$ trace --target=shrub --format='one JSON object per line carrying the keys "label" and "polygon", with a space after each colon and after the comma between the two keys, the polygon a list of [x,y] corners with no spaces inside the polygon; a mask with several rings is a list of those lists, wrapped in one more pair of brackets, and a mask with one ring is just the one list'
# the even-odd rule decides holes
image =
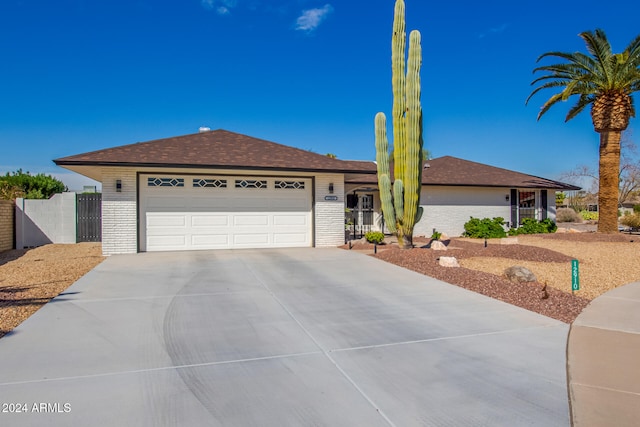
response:
{"label": "shrub", "polygon": [[582,222],[582,218],[574,209],[570,208],[558,208],[556,215],[556,222]]}
{"label": "shrub", "polygon": [[620,221],[621,223],[622,224],[628,227],[635,228],[640,228],[640,213],[633,213],[635,214],[631,214],[623,216]]}
{"label": "shrub", "polygon": [[586,221],[593,220],[598,220],[599,217],[598,212],[592,212],[584,210],[580,212],[580,216],[581,216],[583,220],[588,220]]}
{"label": "shrub", "polygon": [[471,217],[469,221],[463,225],[465,230],[463,236],[474,238],[503,238],[507,235],[503,227],[504,223],[504,218],[498,217],[491,219],[487,218],[481,219]]}
{"label": "shrub", "polygon": [[434,228],[434,231],[431,237],[432,240],[439,240],[441,238],[442,234],[443,233],[436,231]]}
{"label": "shrub", "polygon": [[640,204],[635,204],[637,205],[633,205],[633,212],[636,213],[640,213]]}
{"label": "shrub", "polygon": [[381,244],[384,240],[384,235],[382,232],[374,231],[370,231],[365,234],[365,239],[370,243]]}
{"label": "shrub", "polygon": [[555,223],[550,219],[545,219],[541,221],[536,220],[531,218],[525,218],[522,222],[521,226],[517,228],[513,228],[509,230],[509,235],[531,234],[537,234],[552,233],[556,231],[557,227]]}

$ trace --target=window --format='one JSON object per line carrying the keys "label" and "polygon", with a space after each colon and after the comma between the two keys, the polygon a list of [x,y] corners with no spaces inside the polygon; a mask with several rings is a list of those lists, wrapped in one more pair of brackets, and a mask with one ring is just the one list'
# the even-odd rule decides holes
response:
{"label": "window", "polygon": [[266,189],[267,187],[267,181],[265,180],[236,180],[235,183],[235,188],[243,188]]}
{"label": "window", "polygon": [[278,189],[304,189],[306,184],[302,181],[282,181],[276,180],[275,183],[275,188]]}
{"label": "window", "polygon": [[184,178],[170,178],[148,177],[148,187],[184,187]]}
{"label": "window", "polygon": [[193,188],[227,188],[227,180],[221,179],[203,179],[197,178],[193,180]]}
{"label": "window", "polygon": [[522,220],[525,218],[537,219],[536,214],[536,195],[535,191],[519,191],[519,223],[522,224]]}

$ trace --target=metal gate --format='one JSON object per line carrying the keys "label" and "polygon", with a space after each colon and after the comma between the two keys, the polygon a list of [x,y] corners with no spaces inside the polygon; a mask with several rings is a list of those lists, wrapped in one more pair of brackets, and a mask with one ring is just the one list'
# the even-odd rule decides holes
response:
{"label": "metal gate", "polygon": [[371,231],[373,223],[373,195],[369,194],[354,194],[356,193],[347,195],[347,210],[348,212],[346,216],[347,225],[346,230],[347,231],[346,240],[358,239],[363,237],[367,232]]}
{"label": "metal gate", "polygon": [[93,193],[89,194],[77,194],[77,242],[100,242],[102,237],[102,224],[101,205],[102,193]]}

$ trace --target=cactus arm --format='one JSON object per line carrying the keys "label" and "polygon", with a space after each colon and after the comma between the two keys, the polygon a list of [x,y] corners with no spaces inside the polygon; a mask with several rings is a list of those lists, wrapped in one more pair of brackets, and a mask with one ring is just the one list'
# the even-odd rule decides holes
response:
{"label": "cactus arm", "polygon": [[378,175],[390,175],[389,170],[388,142],[386,128],[386,117],[384,113],[380,112],[375,115],[375,136],[376,160]]}
{"label": "cactus arm", "polygon": [[395,4],[394,15],[392,43],[392,77],[393,103],[392,118],[393,122],[394,166],[394,177],[403,179],[405,168],[404,163],[401,158],[405,149],[405,117],[406,105],[405,92],[406,88],[405,61],[406,34],[405,29],[405,5],[404,0],[397,0]]}
{"label": "cactus arm", "polygon": [[396,220],[392,198],[391,187],[391,182],[388,174],[378,175],[378,180],[380,192],[381,205],[385,223],[389,231],[394,234],[397,234]]}
{"label": "cactus arm", "polygon": [[384,220],[390,232],[396,234],[396,221],[391,190],[391,185],[389,167],[388,142],[386,131],[386,116],[381,112],[376,114],[375,119],[375,130],[376,158],[378,177],[378,183],[380,191],[380,196],[381,204]]}
{"label": "cactus arm", "polygon": [[404,180],[405,189],[404,196],[404,202],[405,212],[404,221],[411,229],[408,234],[412,233],[413,226],[416,222],[420,193],[422,166],[422,160],[420,155],[422,151],[421,124],[420,85],[421,50],[420,41],[420,33],[414,30],[410,33],[409,56],[407,70],[406,99],[407,99],[406,128],[407,137],[405,159],[406,164]]}

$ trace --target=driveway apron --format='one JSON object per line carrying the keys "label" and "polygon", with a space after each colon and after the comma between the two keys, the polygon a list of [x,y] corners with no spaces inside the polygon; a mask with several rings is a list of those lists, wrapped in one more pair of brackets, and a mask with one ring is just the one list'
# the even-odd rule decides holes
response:
{"label": "driveway apron", "polygon": [[569,426],[566,386],[565,351],[568,325],[360,254],[334,248],[148,253],[110,257],[0,341],[0,425],[13,426],[431,426]]}

